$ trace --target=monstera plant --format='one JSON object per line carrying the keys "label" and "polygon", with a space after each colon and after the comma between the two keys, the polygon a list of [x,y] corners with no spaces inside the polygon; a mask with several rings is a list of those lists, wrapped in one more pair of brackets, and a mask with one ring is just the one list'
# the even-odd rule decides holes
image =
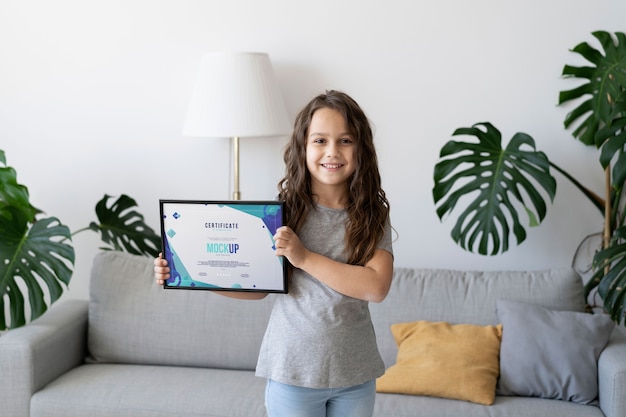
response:
{"label": "monstera plant", "polygon": [[590,64],[581,67],[565,65],[562,72],[563,77],[581,80],[581,84],[573,89],[560,92],[559,105],[569,103],[576,107],[565,116],[564,127],[572,129],[573,136],[585,145],[596,147],[599,151],[598,168],[604,171],[606,182],[606,195],[602,198],[585,187],[536,148],[534,139],[525,133],[516,133],[504,148],[500,131],[488,122],[477,123],[471,127],[457,129],[452,136],[465,136],[467,140],[451,140],[441,148],[440,159],[435,167],[433,195],[438,216],[442,219],[452,213],[461,199],[470,201],[457,217],[451,236],[463,249],[485,255],[494,255],[508,251],[513,235],[518,245],[526,239],[526,224],[532,226],[540,224],[556,194],[556,183],[552,170],[564,175],[597,207],[604,218],[603,242],[594,255],[592,276],[585,288],[587,295],[596,289],[603,302],[604,308],[617,323],[623,321],[626,314],[626,223],[624,213],[624,186],[626,176],[626,35],[599,31],[592,34],[601,45],[601,51],[584,42],[572,49]]}
{"label": "monstera plant", "polygon": [[4,151],[0,149],[0,330],[20,327],[26,323],[26,298],[30,304],[30,320],[42,315],[52,303],[58,300],[69,283],[72,275],[75,258],[72,237],[77,233],[90,229],[100,234],[106,250],[120,250],[135,254],[157,256],[160,239],[152,229],[144,223],[143,216],[135,210],[136,202],[125,194],[109,205],[111,197],[106,195],[96,205],[97,222],[93,222],[87,227],[73,233],[55,217],[45,217],[43,212],[30,204],[28,188],[17,182],[16,171],[7,165]]}

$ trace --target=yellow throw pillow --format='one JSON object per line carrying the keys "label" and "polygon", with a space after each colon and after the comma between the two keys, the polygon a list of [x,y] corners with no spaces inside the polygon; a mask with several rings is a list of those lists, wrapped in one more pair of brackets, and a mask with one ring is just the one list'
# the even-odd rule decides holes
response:
{"label": "yellow throw pillow", "polygon": [[429,396],[461,400],[487,405],[494,404],[497,380],[499,375],[499,353],[502,334],[502,325],[492,326],[482,326],[467,324],[454,325],[444,322],[417,321],[419,322],[394,324],[390,328],[399,348],[396,364],[390,367],[377,381],[377,391],[381,392]]}

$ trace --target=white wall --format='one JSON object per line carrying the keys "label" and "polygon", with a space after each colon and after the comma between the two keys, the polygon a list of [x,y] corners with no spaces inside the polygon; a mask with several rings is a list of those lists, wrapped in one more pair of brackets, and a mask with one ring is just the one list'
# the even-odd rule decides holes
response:
{"label": "white wall", "polygon": [[[518,130],[531,134],[550,158],[600,193],[603,181],[595,151],[581,146],[561,127],[567,110],[556,106],[558,92],[572,86],[559,77],[564,63],[581,63],[569,50],[581,41],[595,42],[590,33],[595,30],[624,31],[625,2],[617,0],[449,0],[427,1],[320,0],[313,2],[286,0],[160,0],[0,0],[0,148],[5,150],[9,165],[17,169],[19,182],[29,187],[33,204],[77,230],[95,219],[94,204],[105,194],[128,194],[136,199],[149,224],[158,229],[158,198],[230,198],[227,176],[230,172],[229,141],[181,137],[182,123],[201,55],[210,51],[262,51],[270,54],[291,117],[314,95],[330,88],[347,91],[363,106],[375,126],[383,182],[392,206],[392,221],[400,236],[395,244],[396,266],[439,267],[470,269],[519,269],[569,266],[575,248],[584,236],[600,229],[602,218],[568,182],[560,180],[557,198],[543,226],[530,231],[526,243],[503,256],[485,257],[464,252],[448,237],[453,221],[439,222],[431,196],[433,167],[440,149],[457,127],[490,120],[509,138]],[[282,172],[283,139],[242,139],[242,190],[244,199],[273,198]],[[84,232],[74,239],[77,252],[76,270],[67,298],[88,296],[88,271],[100,241],[93,232]]]}

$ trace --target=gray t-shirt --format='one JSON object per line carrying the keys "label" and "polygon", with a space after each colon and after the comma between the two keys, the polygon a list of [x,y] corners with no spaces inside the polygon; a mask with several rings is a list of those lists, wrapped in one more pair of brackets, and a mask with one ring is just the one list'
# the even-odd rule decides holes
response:
{"label": "gray t-shirt", "polygon": [[[288,294],[277,296],[261,347],[255,375],[286,384],[312,388],[337,388],[361,384],[381,376],[386,369],[380,356],[367,302],[340,294],[300,269],[294,269]],[[345,210],[317,206],[316,210],[310,212],[298,236],[307,249],[341,262],[346,262],[344,247],[345,225],[347,214]],[[391,226],[387,225],[384,239],[377,246],[392,253]]]}

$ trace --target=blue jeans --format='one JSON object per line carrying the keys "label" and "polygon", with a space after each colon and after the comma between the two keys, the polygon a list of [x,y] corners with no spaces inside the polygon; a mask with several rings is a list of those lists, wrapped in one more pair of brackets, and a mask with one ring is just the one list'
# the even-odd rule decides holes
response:
{"label": "blue jeans", "polygon": [[288,385],[268,380],[266,387],[265,404],[269,417],[371,417],[373,414],[376,392],[375,380],[370,381],[363,384],[344,388],[314,389]]}

